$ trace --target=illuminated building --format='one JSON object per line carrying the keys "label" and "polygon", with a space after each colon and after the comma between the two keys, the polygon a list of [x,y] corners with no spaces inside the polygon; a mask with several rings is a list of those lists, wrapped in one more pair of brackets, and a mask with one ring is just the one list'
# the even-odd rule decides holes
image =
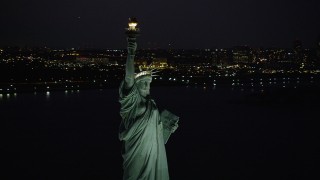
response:
{"label": "illuminated building", "polygon": [[140,66],[142,66],[144,68],[148,67],[152,61],[151,68],[160,69],[165,69],[169,67],[167,61],[167,59],[165,58],[153,58],[151,61],[143,59],[139,59],[135,61],[135,65]]}
{"label": "illuminated building", "polygon": [[153,58],[152,64],[153,68],[160,69],[164,69],[168,68],[168,66],[167,59],[165,58],[155,58],[154,60]]}
{"label": "illuminated building", "polygon": [[211,52],[212,64],[214,66],[220,67],[229,65],[230,64],[229,60],[230,62],[230,52],[229,54],[228,50],[224,49],[215,49],[215,50]]}
{"label": "illuminated building", "polygon": [[109,62],[109,58],[103,57],[88,57],[83,56],[79,57],[76,57],[76,61],[86,64],[87,63],[94,63],[103,65],[107,65]]}
{"label": "illuminated building", "polygon": [[297,64],[302,68],[303,68],[306,62],[306,59],[304,57],[304,53],[302,47],[302,42],[298,39],[293,42],[293,52],[294,54],[293,59],[293,63]]}
{"label": "illuminated building", "polygon": [[233,62],[236,64],[245,64],[252,63],[251,53],[250,52],[250,48],[247,46],[236,46],[238,47],[234,47],[232,51]]}

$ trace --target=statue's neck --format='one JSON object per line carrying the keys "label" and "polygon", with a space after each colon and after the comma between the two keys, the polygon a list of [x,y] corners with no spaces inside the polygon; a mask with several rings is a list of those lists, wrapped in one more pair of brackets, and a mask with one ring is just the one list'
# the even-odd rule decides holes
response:
{"label": "statue's neck", "polygon": [[150,95],[146,95],[148,96],[143,97],[145,96],[141,96],[141,101],[144,103],[148,102],[151,98]]}

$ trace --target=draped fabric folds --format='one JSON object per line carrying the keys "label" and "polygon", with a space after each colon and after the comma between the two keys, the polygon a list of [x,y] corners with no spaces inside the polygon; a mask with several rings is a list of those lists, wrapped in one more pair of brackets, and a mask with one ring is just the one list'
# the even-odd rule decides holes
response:
{"label": "draped fabric folds", "polygon": [[123,143],[122,155],[123,159],[123,168],[124,172],[123,177],[124,180],[168,180],[169,178],[166,153],[163,138],[163,129],[160,119],[160,115],[155,103],[151,98],[146,101],[146,110],[140,115],[138,115],[138,109],[143,97],[139,93],[135,84],[133,86],[129,91],[124,88],[124,81],[122,81],[119,90],[120,97],[119,101],[121,105],[120,114],[122,118],[119,130],[119,138]]}

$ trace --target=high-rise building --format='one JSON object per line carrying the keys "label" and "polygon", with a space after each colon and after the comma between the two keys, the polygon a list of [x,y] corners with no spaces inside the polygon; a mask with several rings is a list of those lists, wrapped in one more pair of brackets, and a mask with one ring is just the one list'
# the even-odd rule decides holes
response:
{"label": "high-rise building", "polygon": [[225,66],[230,64],[230,58],[231,60],[229,52],[227,49],[216,49],[211,52],[212,64],[213,66],[217,66],[220,67]]}
{"label": "high-rise building", "polygon": [[245,64],[252,63],[252,54],[250,48],[247,46],[236,46],[238,47],[234,47],[232,51],[233,61],[234,63],[239,64]]}
{"label": "high-rise building", "polygon": [[302,46],[302,42],[300,40],[296,39],[297,40],[293,41],[293,63],[298,65],[300,67],[304,67],[305,63],[306,63],[306,59],[304,58],[304,54]]}

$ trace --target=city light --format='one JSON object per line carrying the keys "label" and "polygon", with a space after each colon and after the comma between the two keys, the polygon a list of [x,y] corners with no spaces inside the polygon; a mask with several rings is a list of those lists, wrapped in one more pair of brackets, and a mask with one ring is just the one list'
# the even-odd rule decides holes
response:
{"label": "city light", "polygon": [[[247,47],[238,47],[230,49],[217,49],[217,51],[207,49],[191,50],[170,50],[170,57],[167,57],[166,51],[158,50],[144,50],[138,51],[136,59],[136,66],[141,66],[145,67],[149,66],[149,60],[152,60],[152,67],[165,71],[159,73],[159,77],[155,77],[155,83],[165,83],[168,81],[172,84],[196,85],[197,84],[217,84],[218,81],[233,87],[241,87],[252,86],[251,82],[257,84],[267,86],[278,87],[282,84],[286,84],[286,87],[303,86],[307,83],[317,84],[320,73],[320,67],[312,66],[304,62],[305,67],[302,71],[297,63],[295,67],[294,59],[288,60],[285,55],[288,50],[280,49],[270,49],[262,50],[264,54],[256,54],[256,51]],[[14,68],[17,63],[24,63],[28,73],[22,82],[17,81],[18,77],[11,77],[7,79],[7,84],[0,87],[4,93],[20,91],[30,84],[34,91],[39,91],[61,89],[65,90],[86,87],[106,88],[112,86],[114,86],[122,80],[125,66],[125,61],[126,55],[124,50],[112,49],[91,52],[74,49],[70,50],[53,49],[45,56],[54,58],[43,58],[40,52],[34,51],[29,54],[26,52],[7,55],[7,51],[3,51],[4,58],[0,61],[1,67]],[[134,22],[129,26],[134,27],[137,23]],[[272,59],[273,56],[281,59]],[[259,55],[267,57],[254,57]],[[248,52],[252,56],[247,56]],[[259,61],[259,66],[255,61]],[[296,80],[290,82],[292,78]]]}

